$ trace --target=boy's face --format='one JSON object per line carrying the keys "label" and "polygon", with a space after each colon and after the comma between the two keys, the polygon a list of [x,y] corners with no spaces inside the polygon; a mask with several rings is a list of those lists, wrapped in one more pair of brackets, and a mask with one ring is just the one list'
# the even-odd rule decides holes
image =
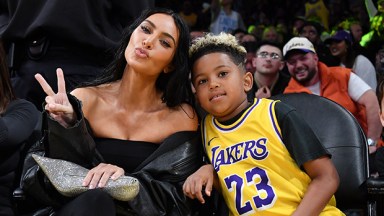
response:
{"label": "boy's face", "polygon": [[220,121],[228,120],[235,116],[248,106],[246,91],[249,91],[252,87],[253,80],[252,75],[250,72],[243,73],[239,68],[230,58],[227,54],[221,53],[210,53],[199,58],[194,64],[192,70],[193,78],[191,79],[196,90],[196,97],[202,108],[213,115]]}

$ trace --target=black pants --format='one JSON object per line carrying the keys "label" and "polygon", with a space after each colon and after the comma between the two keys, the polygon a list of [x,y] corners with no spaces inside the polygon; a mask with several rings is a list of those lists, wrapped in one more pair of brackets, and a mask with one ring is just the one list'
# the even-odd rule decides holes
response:
{"label": "black pants", "polygon": [[116,212],[115,205],[112,197],[108,194],[100,189],[94,189],[83,193],[68,203],[63,207],[56,212],[55,216],[88,216],[92,215],[93,216],[115,216]]}

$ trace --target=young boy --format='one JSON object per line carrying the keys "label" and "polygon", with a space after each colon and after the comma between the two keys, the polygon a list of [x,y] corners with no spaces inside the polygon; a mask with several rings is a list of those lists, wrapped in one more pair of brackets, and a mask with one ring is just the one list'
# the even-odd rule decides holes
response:
{"label": "young boy", "polygon": [[246,50],[238,44],[234,36],[223,33],[219,35],[209,34],[195,41],[190,48],[190,58],[192,69],[192,80],[196,93],[197,100],[201,106],[209,114],[202,120],[202,129],[204,148],[211,164],[205,165],[188,178],[183,187],[184,193],[192,199],[196,198],[204,203],[202,188],[205,187],[205,192],[209,197],[213,185],[222,193],[231,215],[345,215],[336,208],[334,194],[338,186],[338,175],[328,153],[321,144],[310,128],[298,115],[294,109],[280,102],[264,99],[255,99],[252,103],[248,103],[246,92],[251,89],[253,81],[252,74],[245,71],[244,62],[246,54]]}

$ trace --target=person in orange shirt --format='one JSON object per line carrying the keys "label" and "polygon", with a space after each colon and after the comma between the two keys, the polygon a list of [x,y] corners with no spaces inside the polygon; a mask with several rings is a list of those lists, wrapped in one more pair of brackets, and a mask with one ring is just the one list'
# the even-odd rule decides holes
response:
{"label": "person in orange shirt", "polygon": [[324,63],[320,62],[313,45],[307,38],[301,37],[295,37],[286,43],[283,49],[283,53],[291,79],[283,93],[293,93],[304,92],[325,97],[338,103],[351,112],[359,122],[367,136],[371,154],[376,151],[376,147],[382,143],[380,136],[382,129],[378,115],[379,111],[379,104],[374,91],[362,80],[348,68],[336,67],[327,67]]}

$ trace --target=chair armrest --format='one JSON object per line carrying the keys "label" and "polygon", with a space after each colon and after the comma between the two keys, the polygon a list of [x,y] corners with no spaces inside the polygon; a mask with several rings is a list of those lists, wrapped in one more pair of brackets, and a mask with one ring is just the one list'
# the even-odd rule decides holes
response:
{"label": "chair armrest", "polygon": [[20,188],[16,188],[13,192],[13,199],[17,201],[25,200],[26,199],[26,195],[24,191],[19,187]]}
{"label": "chair armrest", "polygon": [[384,177],[369,177],[366,181],[366,185],[368,194],[374,195],[383,194],[384,194]]}

